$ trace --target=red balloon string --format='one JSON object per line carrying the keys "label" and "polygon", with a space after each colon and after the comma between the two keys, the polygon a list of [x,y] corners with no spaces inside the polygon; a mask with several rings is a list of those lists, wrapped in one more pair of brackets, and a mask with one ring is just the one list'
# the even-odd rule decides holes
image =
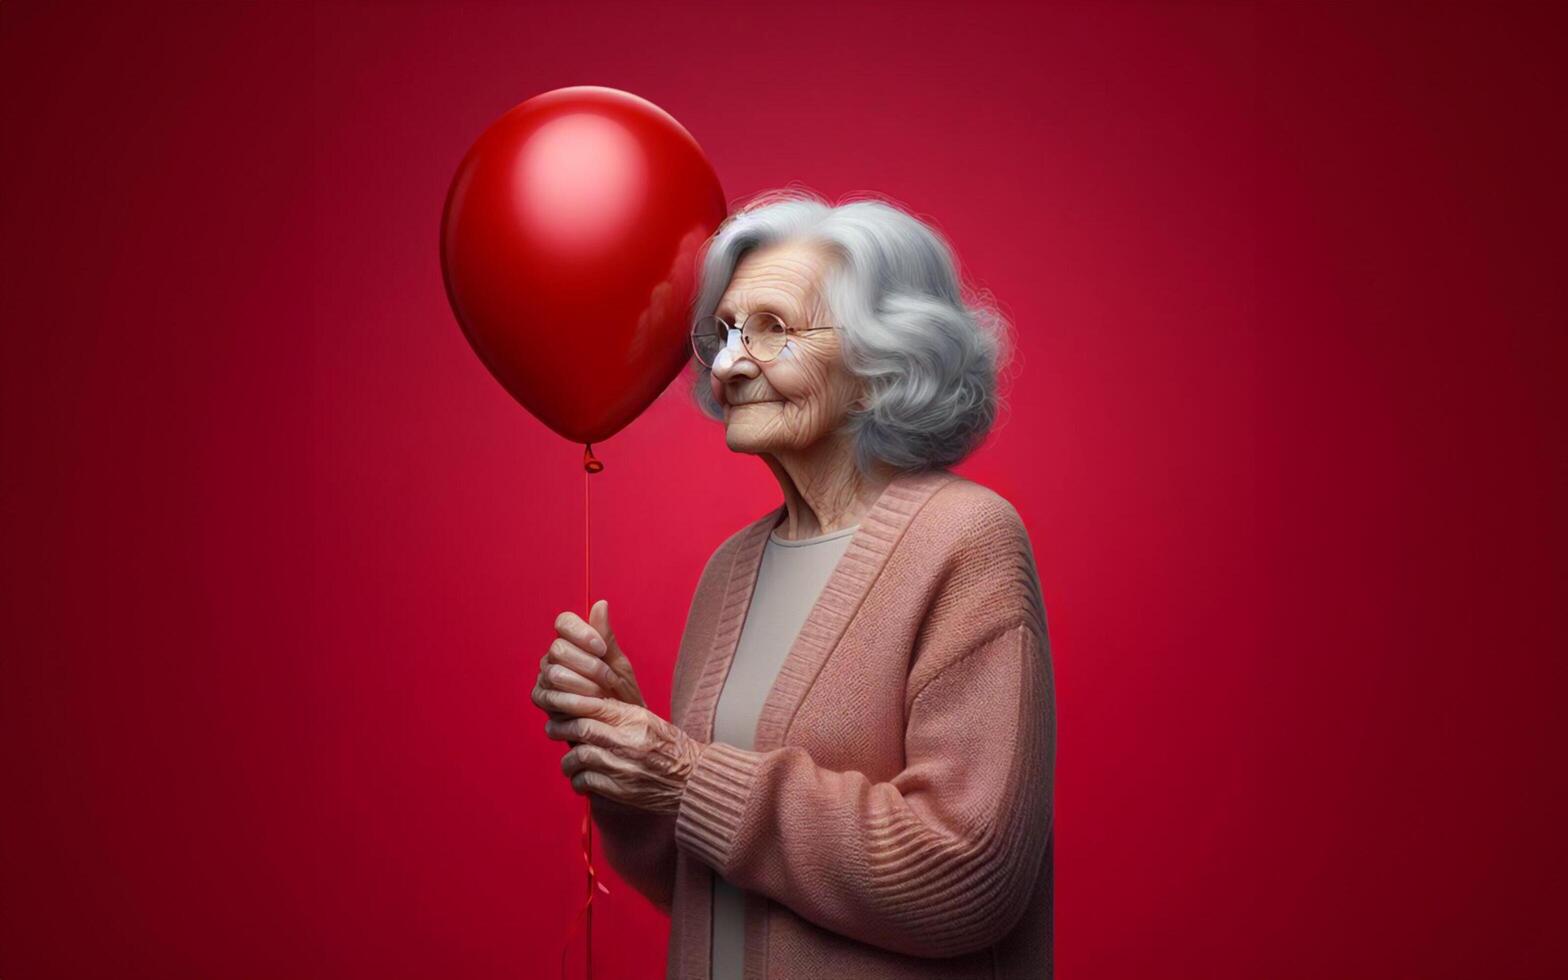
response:
{"label": "red balloon string", "polygon": [[[586,976],[592,980],[592,903],[595,888],[609,895],[609,890],[603,883],[598,881],[591,859],[592,834],[590,817],[585,813],[582,823],[582,856],[586,867],[588,883],[588,896],[583,905],[574,915],[573,922],[579,916],[586,914],[587,927],[585,931],[586,954]],[[567,942],[571,929],[570,923],[562,939],[562,954],[561,965],[563,978],[566,973],[566,962]]]}
{"label": "red balloon string", "polygon": [[[585,940],[586,978],[592,980],[592,904],[596,889],[608,895],[610,890],[602,883],[598,881],[592,860],[592,840],[591,799],[584,795],[584,813],[581,825],[581,855],[585,865],[587,877],[587,895],[582,907],[573,915],[572,923],[579,916],[585,916]],[[584,581],[585,609],[591,614],[590,548],[589,489],[591,475],[602,471],[603,465],[592,453],[591,444],[586,444],[584,452]],[[566,975],[566,957],[572,922],[569,922],[562,939],[561,970],[563,980]]]}

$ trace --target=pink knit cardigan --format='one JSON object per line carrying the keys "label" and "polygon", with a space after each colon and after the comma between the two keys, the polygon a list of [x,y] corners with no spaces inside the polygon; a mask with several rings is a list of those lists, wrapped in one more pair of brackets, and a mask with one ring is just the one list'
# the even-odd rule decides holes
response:
{"label": "pink knit cardigan", "polygon": [[675,814],[654,814],[590,795],[604,854],[620,876],[672,917],[666,977],[705,980],[711,976],[711,886],[715,872],[747,892],[745,978],[1042,978],[1053,972],[1053,784],[1056,725],[1053,676],[1043,601],[1029,540],[1016,510],[996,493],[944,469],[896,477],[866,515],[804,624],[766,698],[751,751],[711,740],[716,703],[735,653],[767,535],[783,516],[782,505],[731,536],[714,552],[696,587],[674,670],[671,721],[708,745]]}

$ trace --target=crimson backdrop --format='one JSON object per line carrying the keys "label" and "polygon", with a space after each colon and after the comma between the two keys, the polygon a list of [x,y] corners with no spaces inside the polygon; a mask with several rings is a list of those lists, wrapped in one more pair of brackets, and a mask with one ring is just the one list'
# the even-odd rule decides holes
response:
{"label": "crimson backdrop", "polygon": [[[1011,498],[1028,522],[1042,572],[1059,686],[1058,953],[1062,977],[1527,976],[1564,969],[1563,552],[1562,35],[1543,7],[1189,4],[491,5],[213,4],[95,9],[0,3],[4,514],[0,974],[30,977],[547,977],[583,879],[573,848],[580,809],[527,695],[556,611],[581,605],[581,448],[564,444],[510,401],[469,350],[446,307],[435,252],[442,194],[465,147],[515,101],[569,83],[621,86],[673,111],[709,151],[731,200],[795,180],[826,194],[880,192],[934,220],[1016,321],[1021,347],[1005,425],[961,471]],[[687,406],[683,381],[599,453],[609,468],[595,480],[595,574],[654,706],[667,709],[671,658],[700,564],[725,535],[777,502],[769,475]],[[663,968],[665,921],[613,877],[596,919],[600,977],[655,976]]]}

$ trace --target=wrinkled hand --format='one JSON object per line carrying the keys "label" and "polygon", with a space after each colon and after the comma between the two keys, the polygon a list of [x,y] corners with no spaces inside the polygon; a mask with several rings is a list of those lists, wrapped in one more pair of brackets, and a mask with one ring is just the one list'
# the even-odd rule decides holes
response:
{"label": "wrinkled hand", "polygon": [[546,721],[546,736],[555,740],[579,742],[562,757],[562,768],[578,794],[591,792],[616,802],[652,812],[673,814],[678,810],[687,782],[707,746],[644,707],[614,700],[556,691],[556,704],[571,717]]}
{"label": "wrinkled hand", "polygon": [[646,706],[630,662],[621,650],[609,621],[608,602],[600,599],[591,609],[588,624],[572,611],[562,612],[555,621],[557,636],[540,662],[540,669],[531,700],[552,719],[565,720],[573,716],[555,706],[556,693],[564,692],[594,697],[614,698],[638,706]]}

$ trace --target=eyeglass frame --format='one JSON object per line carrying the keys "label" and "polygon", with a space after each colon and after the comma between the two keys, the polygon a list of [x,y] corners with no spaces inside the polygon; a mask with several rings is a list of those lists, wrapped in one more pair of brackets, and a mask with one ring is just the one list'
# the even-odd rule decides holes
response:
{"label": "eyeglass frame", "polygon": [[690,340],[693,352],[699,363],[711,370],[713,364],[704,361],[697,347],[697,333],[699,325],[709,319],[717,320],[729,330],[739,330],[746,355],[759,365],[770,363],[778,358],[778,353],[765,359],[757,356],[751,349],[745,327],[755,316],[762,314],[772,317],[784,326],[787,336],[825,330],[836,330],[838,326],[827,326],[792,329],[782,316],[767,310],[754,310],[746,314],[739,327],[716,313],[706,315],[695,321],[690,332]]}

